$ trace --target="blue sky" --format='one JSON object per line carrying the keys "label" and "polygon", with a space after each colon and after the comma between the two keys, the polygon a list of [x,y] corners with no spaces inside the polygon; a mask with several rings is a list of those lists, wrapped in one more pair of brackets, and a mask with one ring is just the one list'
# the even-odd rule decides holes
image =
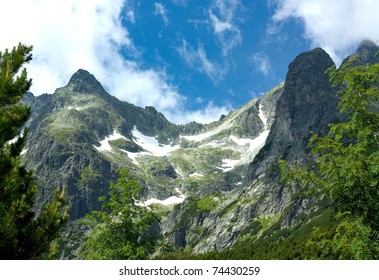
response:
{"label": "blue sky", "polygon": [[29,75],[33,78],[32,92],[37,95],[44,93],[53,93],[55,89],[65,85],[73,73],[80,68],[90,71],[104,86],[109,93],[121,99],[143,107],[147,105],[154,106],[170,120],[176,123],[185,123],[190,121],[209,122],[232,110],[240,107],[252,99],[262,94],[284,80],[290,62],[301,52],[317,47],[323,47],[337,64],[347,55],[354,51],[363,39],[379,40],[379,23],[377,16],[379,1],[373,0],[170,0],[163,1],[137,0],[15,0],[3,5],[0,14],[0,24],[8,28],[1,30],[0,49],[9,48],[20,42],[34,45],[34,59],[28,66]]}
{"label": "blue sky", "polygon": [[303,39],[282,42],[284,36],[299,35],[303,33],[301,24],[294,22],[285,27],[280,36],[267,34],[274,8],[267,5],[266,1],[226,1],[223,5],[210,1],[183,1],[178,3],[167,1],[163,4],[149,1],[140,2],[134,7],[133,19],[125,22],[135,45],[141,46],[141,59],[146,67],[162,67],[169,76],[171,82],[179,88],[180,93],[188,97],[188,108],[193,110],[204,107],[210,102],[219,107],[225,106],[233,108],[237,108],[248,102],[252,98],[261,94],[276,85],[284,79],[288,63],[299,53],[310,48],[310,44]]}

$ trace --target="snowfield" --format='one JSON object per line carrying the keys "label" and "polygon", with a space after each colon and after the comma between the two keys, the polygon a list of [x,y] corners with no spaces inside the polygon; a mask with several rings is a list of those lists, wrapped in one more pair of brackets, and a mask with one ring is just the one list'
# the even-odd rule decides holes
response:
{"label": "snowfield", "polygon": [[203,148],[209,147],[214,148],[220,148],[233,150],[238,152],[242,155],[240,159],[229,159],[227,158],[222,160],[222,166],[217,168],[223,171],[223,172],[227,172],[234,169],[237,166],[251,163],[260,150],[264,145],[268,136],[270,131],[267,127],[267,123],[268,119],[265,117],[262,104],[259,104],[259,111],[258,115],[264,125],[264,130],[257,137],[253,139],[245,138],[239,138],[233,135],[230,135],[228,140],[214,140],[207,142],[205,140],[210,137],[216,135],[224,130],[229,129],[233,124],[233,119],[229,120],[210,131],[198,135],[188,136],[182,136],[180,137],[190,141],[198,142],[203,141],[205,142],[198,147]]}
{"label": "snowfield", "polygon": [[172,196],[163,200],[160,200],[155,198],[151,198],[147,200],[144,202],[139,202],[138,205],[145,206],[149,206],[153,204],[158,204],[166,206],[179,204],[183,202],[185,199],[185,195],[177,188],[175,188],[175,191],[180,195],[178,196]]}
{"label": "snowfield", "polygon": [[113,141],[119,139],[127,139],[127,138],[116,132],[118,131],[114,130],[113,134],[110,135],[104,139],[105,140],[100,141],[100,147],[93,145],[99,152],[113,152],[113,150],[109,143],[109,141]]}
{"label": "snowfield", "polygon": [[191,136],[180,136],[180,137],[185,139],[191,141],[199,142],[212,136],[216,135],[224,130],[231,128],[233,126],[232,119],[225,122],[218,126],[214,129],[205,133]]}
{"label": "snowfield", "polygon": [[[221,164],[217,168],[223,172],[227,172],[233,170],[236,166],[245,165],[251,163],[265,143],[270,131],[267,126],[267,118],[265,115],[261,104],[260,103],[258,115],[264,125],[264,129],[256,138],[239,138],[235,135],[231,135],[227,138],[217,139],[207,139],[212,136],[216,135],[232,127],[234,118],[227,121],[207,132],[201,134],[190,136],[180,136],[180,138],[196,142],[200,142],[198,148],[215,148],[231,150],[240,154],[240,158],[236,158],[235,153],[233,158],[223,158]],[[130,160],[136,165],[140,166],[140,156],[150,156],[161,157],[168,156],[172,152],[180,149],[180,145],[167,145],[161,144],[155,137],[144,135],[135,125],[131,132],[132,136],[131,140],[118,133],[116,130],[110,135],[100,142],[100,147],[94,146],[99,152],[114,152],[109,142],[119,139],[125,139],[128,141],[132,141],[140,147],[143,151],[135,153],[120,149],[121,152],[125,153]],[[174,196],[163,201],[159,201],[153,198],[147,202],[151,204],[155,203],[164,204],[180,203],[181,196],[178,197]],[[188,177],[202,177],[202,174],[195,172]],[[183,179],[183,175],[177,172]]]}
{"label": "snowfield", "polygon": [[139,131],[138,130],[136,126],[134,126],[132,132],[133,137],[133,141],[147,152],[154,156],[162,157],[167,155],[171,152],[176,150],[180,148],[179,144],[174,146],[172,145],[166,145],[160,144],[156,138],[154,137],[147,136],[143,134]]}

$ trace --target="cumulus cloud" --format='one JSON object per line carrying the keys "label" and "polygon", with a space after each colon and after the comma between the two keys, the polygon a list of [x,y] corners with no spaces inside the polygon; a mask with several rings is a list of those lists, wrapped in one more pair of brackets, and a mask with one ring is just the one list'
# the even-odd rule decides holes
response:
{"label": "cumulus cloud", "polygon": [[375,0],[336,0],[332,1],[326,0],[276,0],[276,8],[275,13],[272,19],[274,23],[282,23],[291,18],[299,19],[304,23],[305,31],[305,36],[311,43],[314,47],[319,46],[325,49],[329,53],[336,63],[340,63],[343,58],[356,48],[359,43],[364,39],[379,40],[379,23],[378,19],[379,1]]}
{"label": "cumulus cloud", "polygon": [[209,10],[209,16],[214,32],[218,39],[221,45],[223,54],[225,57],[232,50],[242,42],[241,32],[236,23],[235,23],[238,11],[238,9],[241,5],[239,0],[215,0]]}
{"label": "cumulus cloud", "polygon": [[155,10],[154,15],[156,16],[160,15],[161,16],[163,21],[166,26],[168,25],[169,21],[165,7],[160,3],[155,2],[154,4]]}
{"label": "cumulus cloud", "polygon": [[77,1],[73,0],[59,1],[28,1],[14,0],[7,3],[1,10],[0,22],[1,26],[7,26],[2,33],[1,48],[12,46],[20,42],[34,46],[32,63],[28,66],[29,74],[33,79],[32,91],[38,94],[45,92],[53,92],[55,88],[63,85],[78,68],[85,68],[97,75],[104,75],[105,69],[104,64],[107,54],[116,53],[122,48],[133,50],[133,44],[126,29],[121,26],[120,16],[124,2],[117,0],[110,4],[106,1],[101,0],[89,1]]}
{"label": "cumulus cloud", "polygon": [[226,66],[219,65],[218,63],[210,61],[207,56],[206,52],[202,44],[199,44],[197,49],[192,48],[187,41],[183,39],[182,41],[182,45],[177,48],[178,53],[187,65],[201,73],[206,75],[216,84],[222,80],[227,71]]}
{"label": "cumulus cloud", "polygon": [[[4,27],[1,32],[0,49],[10,48],[20,42],[34,46],[32,62],[27,66],[29,75],[33,80],[32,92],[38,95],[44,93],[53,93],[56,88],[63,86],[67,83],[72,74],[80,68],[90,71],[104,86],[108,92],[121,99],[143,107],[149,105],[154,106],[171,120],[178,123],[182,123],[188,119],[191,113],[185,109],[186,98],[179,93],[177,88],[169,82],[169,78],[165,72],[157,69],[148,69],[141,67],[138,61],[139,52],[122,21],[125,19],[132,24],[136,23],[133,8],[128,6],[128,0],[85,0],[81,1],[73,0],[56,1],[42,0],[12,0],[3,5],[0,11],[0,25]],[[199,117],[203,113],[205,119],[209,119],[210,112],[195,112]],[[120,53],[129,53],[129,59],[124,58]],[[220,112],[224,112],[224,107],[219,107]],[[216,107],[212,107],[211,110],[217,111]],[[165,11],[160,9],[158,4],[158,11]]]}
{"label": "cumulus cloud", "polygon": [[256,70],[260,72],[266,76],[268,76],[271,70],[271,64],[269,59],[267,55],[262,52],[259,52],[252,55],[251,60],[255,66]]}

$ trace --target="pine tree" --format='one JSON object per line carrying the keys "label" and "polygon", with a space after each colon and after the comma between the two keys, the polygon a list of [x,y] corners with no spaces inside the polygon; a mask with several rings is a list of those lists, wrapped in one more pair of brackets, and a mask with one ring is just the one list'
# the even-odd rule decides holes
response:
{"label": "pine tree", "polygon": [[24,64],[30,62],[32,58],[32,47],[21,44],[9,51],[0,52],[0,259],[33,259],[48,258],[53,252],[54,246],[53,242],[58,236],[60,229],[67,219],[67,209],[64,209],[64,191],[60,194],[56,193],[55,197],[52,202],[45,205],[37,217],[35,204],[38,188],[33,179],[32,172],[26,170],[20,158],[26,139],[28,130],[24,127],[30,113],[30,109],[20,103],[20,98],[29,90],[32,80],[27,78],[27,72],[25,68],[21,69]]}

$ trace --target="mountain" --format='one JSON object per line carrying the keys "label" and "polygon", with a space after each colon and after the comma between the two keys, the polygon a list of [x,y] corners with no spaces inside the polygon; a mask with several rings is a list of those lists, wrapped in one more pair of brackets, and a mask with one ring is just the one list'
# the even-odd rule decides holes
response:
{"label": "mountain", "polygon": [[[67,185],[71,222],[81,218],[86,214],[101,207],[97,197],[108,194],[110,181],[116,179],[116,170],[120,167],[128,167],[143,187],[143,204],[159,212],[162,217],[161,230],[166,240],[176,248],[191,247],[195,253],[211,250],[221,250],[262,239],[283,237],[306,225],[316,224],[328,219],[328,202],[321,198],[305,199],[299,194],[296,186],[286,187],[279,180],[278,159],[285,159],[289,164],[306,163],[309,158],[307,144],[311,133],[326,134],[329,123],[338,122],[344,119],[336,109],[338,101],[335,90],[331,86],[326,71],[335,64],[324,50],[318,48],[298,55],[289,66],[286,80],[259,98],[254,99],[244,106],[215,122],[205,125],[192,122],[186,125],[177,125],[170,122],[153,107],[141,108],[119,100],[107,93],[93,75],[84,70],[78,70],[71,78],[67,85],[56,90],[54,94],[37,96],[27,93],[22,101],[33,109],[28,125],[30,129],[29,140],[23,153],[27,168],[33,170],[41,189],[39,200],[40,205],[51,197],[55,188]],[[375,54],[379,48],[371,41],[365,41],[349,59],[355,59],[355,63],[362,64],[379,62]]]}
{"label": "mountain", "polygon": [[[32,109],[32,115],[28,125],[30,126],[29,142],[25,156],[27,160],[27,167],[34,170],[43,191],[40,197],[42,201],[48,199],[55,187],[67,186],[71,209],[70,213],[71,219],[77,219],[92,210],[99,208],[98,196],[106,195],[109,187],[109,181],[115,179],[115,170],[120,164],[115,157],[112,162],[101,152],[96,148],[107,136],[113,135],[116,130],[131,139],[134,125],[138,122],[138,128],[144,133],[151,136],[156,135],[165,142],[167,138],[177,139],[179,134],[177,126],[168,122],[164,116],[151,107],[143,109],[118,100],[107,93],[93,76],[86,71],[80,69],[70,80],[67,86],[57,89],[54,94],[35,97],[29,94],[26,98]],[[139,147],[132,141],[118,141],[123,148],[132,151],[139,151]]]}
{"label": "mountain", "polygon": [[[178,126],[167,121],[164,116],[152,107],[140,108],[128,103],[120,101],[108,94],[91,74],[84,70],[80,70],[72,76],[67,85],[56,90],[54,94],[34,97],[30,92],[24,98],[24,102],[32,107],[32,115],[28,123],[30,128],[29,139],[25,152],[27,168],[33,169],[43,191],[40,197],[41,201],[48,199],[55,187],[67,185],[70,198],[70,216],[72,220],[80,218],[90,211],[99,208],[98,197],[107,193],[110,180],[115,179],[116,169],[122,166],[127,166],[135,172],[145,190],[144,197],[162,199],[179,194],[175,189],[179,188],[191,195],[199,195],[210,192],[213,187],[216,191],[232,189],[231,185],[241,180],[241,171],[252,159],[258,150],[254,145],[262,146],[273,118],[268,108],[274,104],[276,96],[267,95],[261,102],[257,99],[219,121],[206,125],[194,123]],[[206,187],[198,189],[189,190],[197,181],[202,181]],[[217,180],[225,182],[220,186],[212,186]],[[260,136],[255,142],[250,139]],[[227,176],[234,180],[223,180]]]}

